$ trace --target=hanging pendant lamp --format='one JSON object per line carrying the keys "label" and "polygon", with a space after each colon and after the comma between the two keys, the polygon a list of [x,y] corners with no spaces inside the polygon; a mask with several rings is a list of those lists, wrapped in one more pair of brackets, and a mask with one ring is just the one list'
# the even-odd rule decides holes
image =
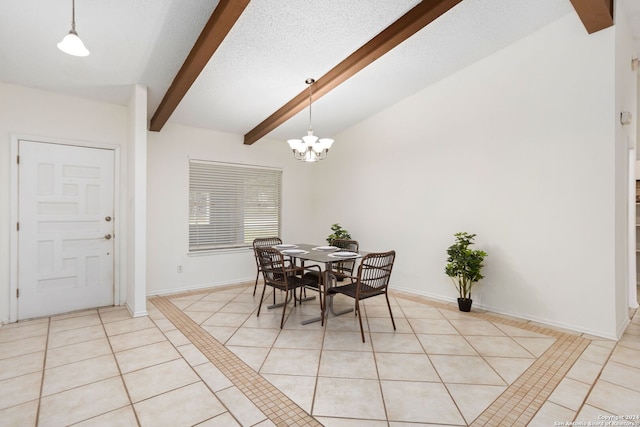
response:
{"label": "hanging pendant lamp", "polygon": [[335,140],[328,138],[319,138],[313,134],[311,119],[312,89],[312,85],[316,82],[313,78],[309,78],[304,81],[309,87],[309,127],[307,131],[307,135],[303,136],[302,139],[291,139],[287,140],[288,143],[293,152],[295,158],[307,162],[314,162],[325,159],[330,148]]}
{"label": "hanging pendant lamp", "polygon": [[70,55],[83,57],[89,55],[89,51],[79,37],[75,29],[75,0],[72,0],[72,22],[71,29],[68,34],[64,37],[62,41],[57,44],[57,47],[62,51]]}

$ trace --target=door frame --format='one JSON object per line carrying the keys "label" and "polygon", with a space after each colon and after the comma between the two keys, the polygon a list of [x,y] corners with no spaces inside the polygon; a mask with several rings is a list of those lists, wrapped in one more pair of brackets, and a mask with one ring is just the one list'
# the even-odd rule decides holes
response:
{"label": "door frame", "polygon": [[113,150],[114,154],[114,210],[115,216],[114,233],[117,237],[114,241],[113,273],[114,287],[114,305],[122,305],[121,296],[126,295],[126,291],[121,289],[120,272],[121,268],[120,255],[124,237],[121,233],[121,224],[126,217],[122,209],[120,198],[121,189],[120,180],[120,149],[118,145],[89,141],[85,141],[19,134],[12,134],[10,151],[11,155],[10,186],[10,224],[11,228],[10,239],[10,281],[9,322],[17,322],[18,301],[17,297],[18,281],[18,233],[17,226],[19,215],[18,199],[19,191],[19,176],[17,160],[19,141],[24,140],[43,143]]}
{"label": "door frame", "polygon": [[628,307],[634,309],[638,309],[638,299],[637,288],[639,279],[637,269],[637,260],[638,254],[637,243],[637,228],[636,181],[636,173],[640,171],[636,171],[636,148],[631,144],[629,144],[628,155],[628,205],[627,209],[628,225]]}

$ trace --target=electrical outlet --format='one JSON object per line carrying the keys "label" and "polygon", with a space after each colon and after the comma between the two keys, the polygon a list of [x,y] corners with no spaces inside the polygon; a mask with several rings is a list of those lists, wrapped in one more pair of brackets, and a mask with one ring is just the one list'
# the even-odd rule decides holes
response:
{"label": "electrical outlet", "polygon": [[178,273],[182,273],[183,272],[183,268],[182,265],[178,265],[177,267],[177,271]]}

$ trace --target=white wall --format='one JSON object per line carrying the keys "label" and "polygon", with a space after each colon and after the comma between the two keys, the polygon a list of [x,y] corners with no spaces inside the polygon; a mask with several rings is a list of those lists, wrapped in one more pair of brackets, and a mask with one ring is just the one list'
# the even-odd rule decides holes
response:
{"label": "white wall", "polygon": [[[628,277],[634,269],[629,269],[629,264],[634,262],[635,252],[629,256],[627,243],[629,234],[630,224],[635,224],[635,215],[631,215],[628,203],[629,193],[635,193],[628,188],[636,185],[630,178],[634,174],[629,169],[632,164],[629,158],[634,152],[629,150],[636,146],[637,106],[637,99],[638,93],[636,72],[631,67],[632,58],[637,57],[629,24],[626,18],[623,1],[616,1],[615,8],[615,108],[613,112],[615,126],[616,156],[615,174],[616,178],[616,288],[615,298],[617,334],[620,336],[630,321],[628,311],[629,307],[636,306],[635,277]],[[620,122],[620,114],[624,110],[632,113],[632,124],[623,126]],[[634,301],[629,301],[633,295]],[[635,201],[634,197],[631,202]]]}
{"label": "white wall", "polygon": [[616,246],[616,176],[614,81],[614,29],[608,29],[588,36],[576,14],[572,13],[528,37],[414,95],[383,112],[336,136],[330,160],[320,166],[328,190],[347,169],[353,178],[353,194],[320,190],[319,198],[332,196],[337,203],[319,206],[315,220],[319,225],[324,218],[336,218],[358,239],[363,250],[397,250],[392,287],[452,301],[457,294],[444,271],[446,250],[459,230],[478,234],[476,246],[487,251],[485,278],[473,292],[474,304],[500,312],[613,338],[617,331],[615,292],[618,272],[614,257]]}
{"label": "white wall", "polygon": [[[250,146],[243,145],[241,136],[168,124],[160,133],[149,133],[147,155],[147,295],[253,280],[256,274],[251,250],[239,250],[188,256],[188,158],[194,158],[283,168],[283,240],[290,242],[323,242],[333,222],[340,222],[361,244],[363,251],[397,249],[398,257],[392,280],[393,287],[453,301],[456,292],[443,272],[447,249],[457,231],[478,233],[477,246],[489,252],[484,279],[474,291],[474,305],[614,339],[624,318],[621,291],[625,282],[623,237],[624,172],[617,171],[625,157],[617,116],[628,84],[615,84],[621,77],[616,64],[624,54],[613,47],[624,35],[611,28],[589,36],[574,13],[336,136],[328,161],[310,165],[294,160],[285,142],[264,140]],[[90,141],[125,147],[128,133],[127,107],[104,104],[0,83],[0,323],[8,318],[10,207],[9,141],[11,133]],[[122,205],[128,203],[124,175]],[[121,278],[130,277],[121,265]]]}
{"label": "white wall", "polygon": [[[10,223],[10,213],[14,202],[10,196],[11,184],[10,165],[15,159],[10,158],[11,135],[38,137],[57,140],[80,141],[114,147],[125,147],[127,139],[127,109],[123,106],[101,103],[39,90],[7,84],[0,82],[0,323],[8,321],[10,298],[9,292],[11,268],[10,237],[16,225]],[[122,268],[119,277],[124,277]]]}
{"label": "white wall", "polygon": [[[313,217],[312,198],[317,187],[312,179],[315,166],[294,160],[286,142],[262,140],[250,146],[244,145],[242,136],[175,125],[167,124],[160,133],[149,133],[148,152],[148,249],[147,294],[160,294],[210,286],[245,282],[255,280],[256,270],[252,249],[242,249],[211,252],[200,255],[188,255],[188,158],[281,168],[283,172],[282,239],[291,242],[304,242],[309,240],[307,222]],[[182,273],[178,273],[177,265],[182,265]]]}
{"label": "white wall", "polygon": [[129,118],[128,123],[129,137],[127,171],[128,180],[125,184],[129,197],[124,209],[127,213],[126,218],[126,226],[130,231],[127,235],[126,258],[121,257],[122,260],[126,260],[127,274],[127,285],[126,305],[134,317],[146,315],[146,277],[147,265],[146,246],[147,212],[147,138],[148,134],[147,109],[147,88],[140,86],[134,86],[129,104]]}

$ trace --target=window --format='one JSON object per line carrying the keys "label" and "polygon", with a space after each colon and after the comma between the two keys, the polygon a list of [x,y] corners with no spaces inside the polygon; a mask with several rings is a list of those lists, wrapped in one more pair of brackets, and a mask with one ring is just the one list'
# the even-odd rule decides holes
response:
{"label": "window", "polygon": [[189,162],[189,252],[202,250],[250,246],[255,238],[280,235],[281,170],[193,160]]}

